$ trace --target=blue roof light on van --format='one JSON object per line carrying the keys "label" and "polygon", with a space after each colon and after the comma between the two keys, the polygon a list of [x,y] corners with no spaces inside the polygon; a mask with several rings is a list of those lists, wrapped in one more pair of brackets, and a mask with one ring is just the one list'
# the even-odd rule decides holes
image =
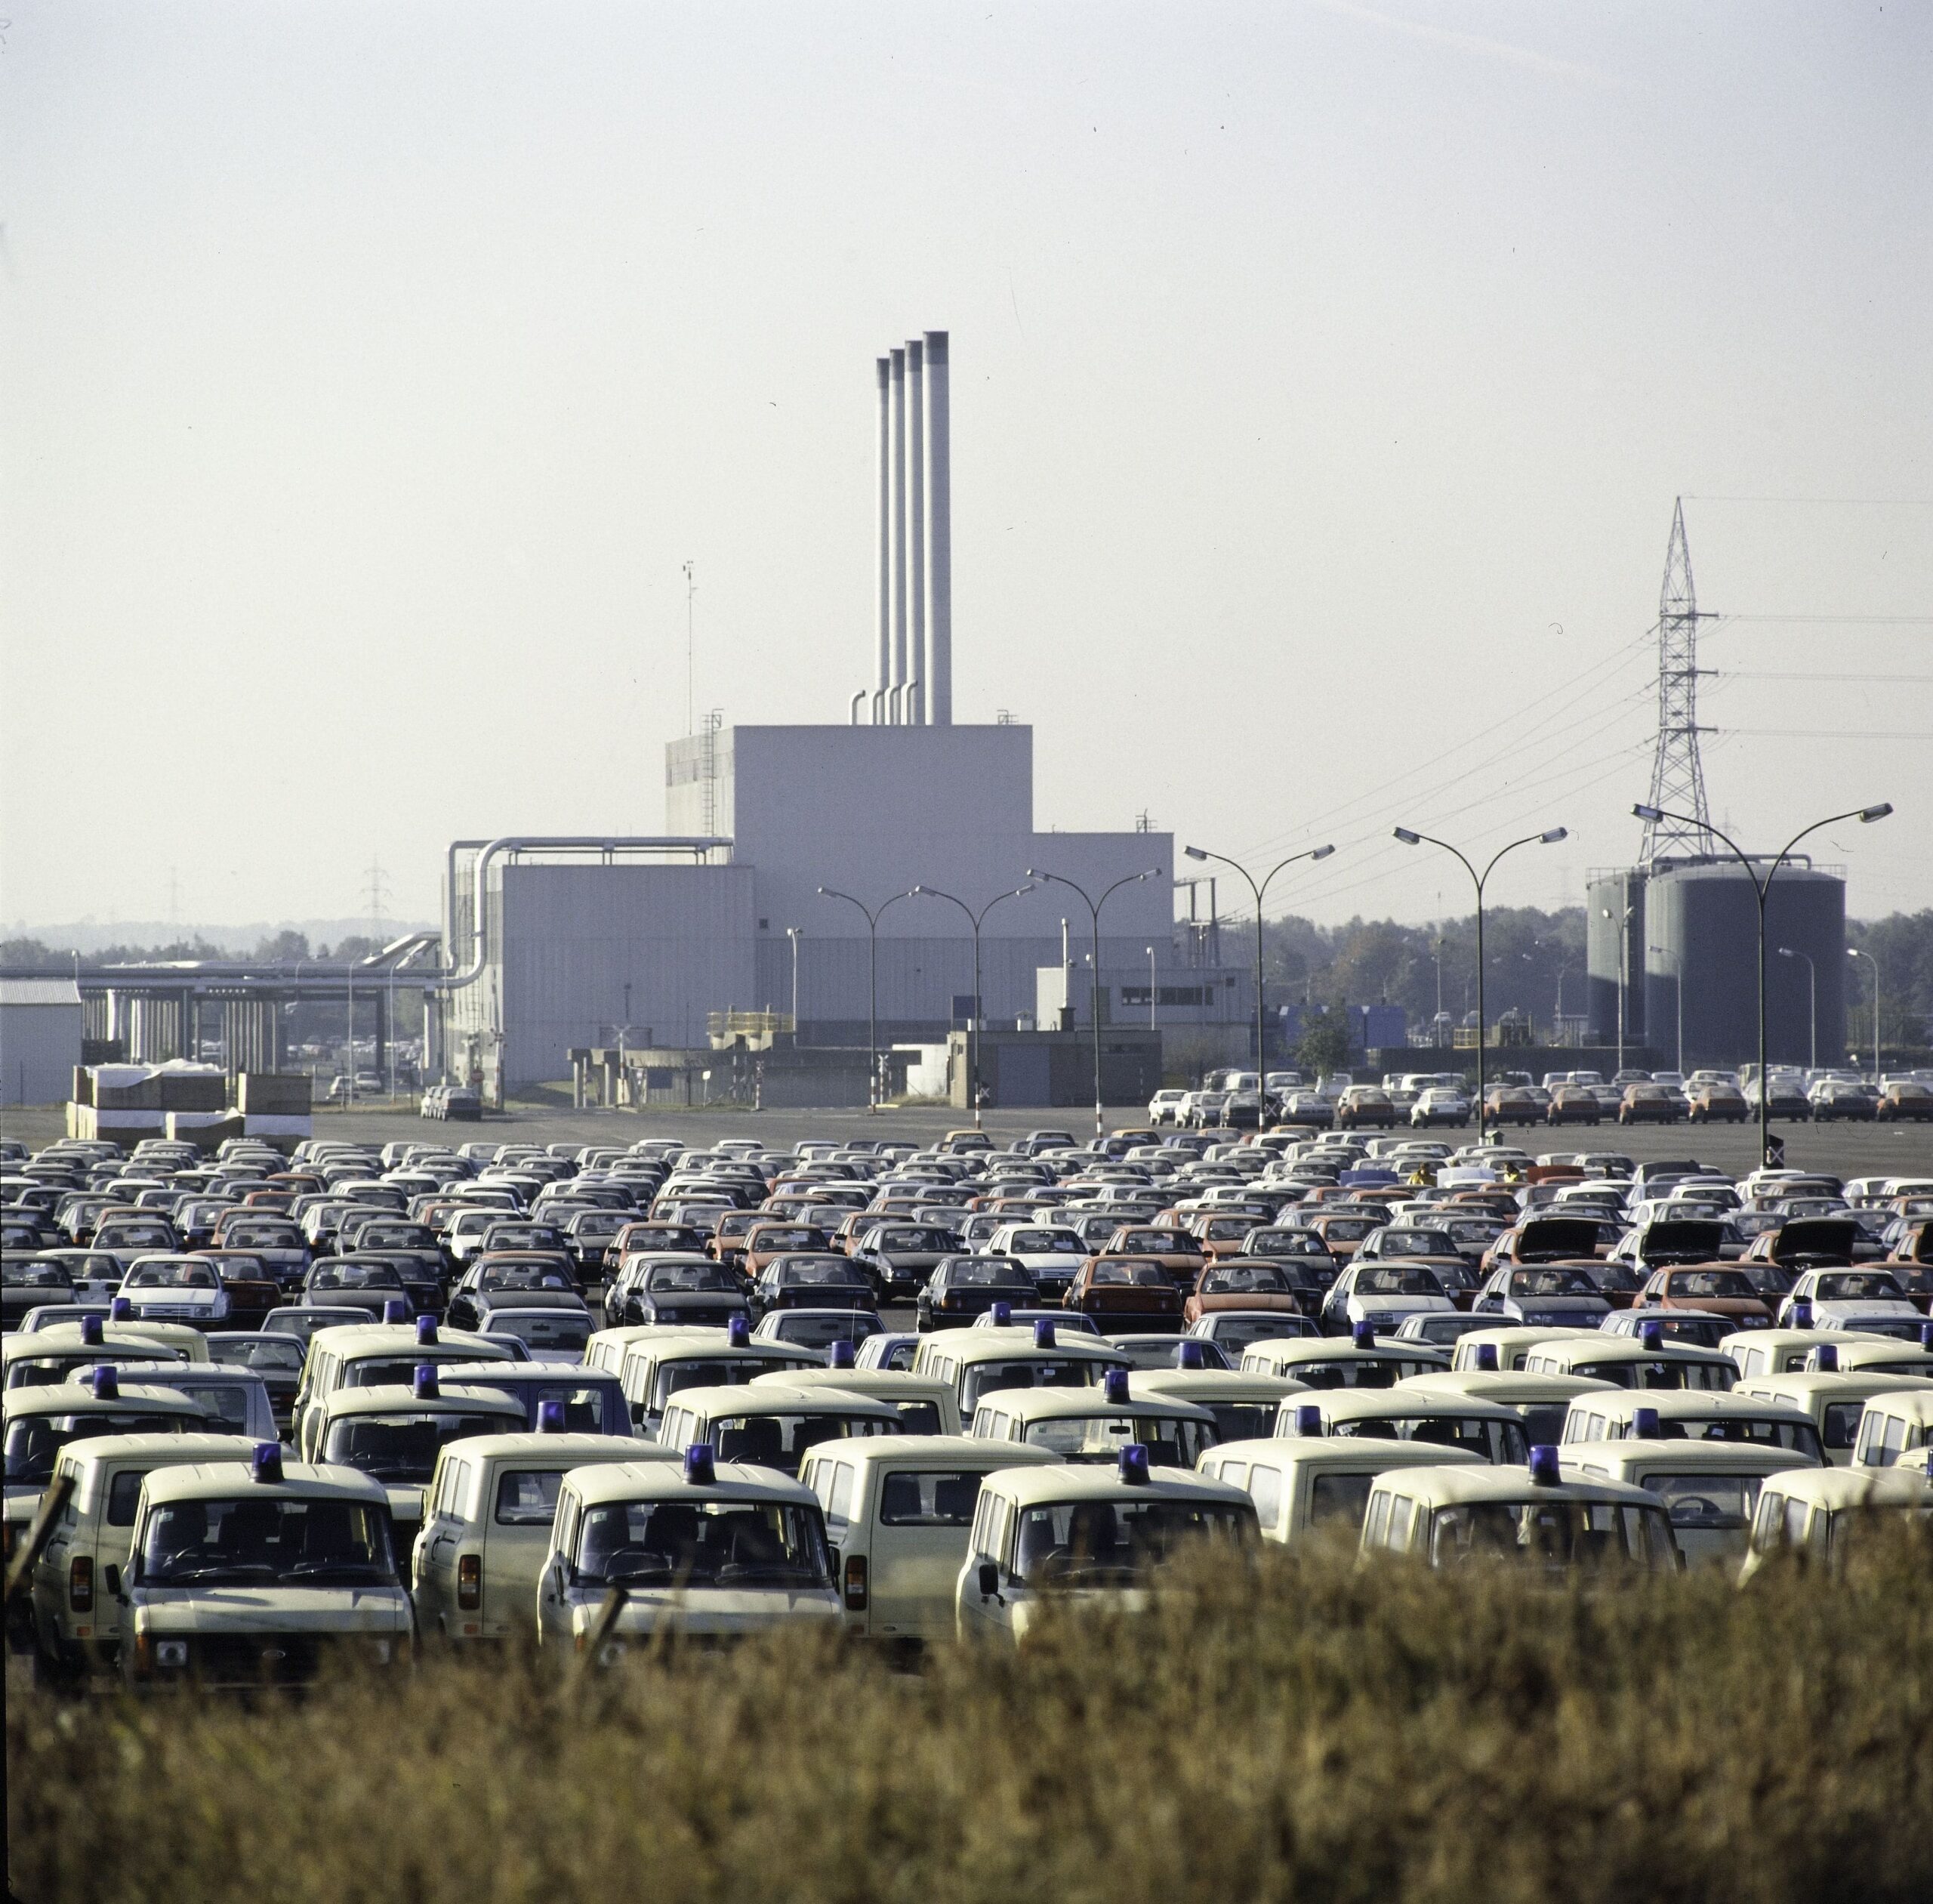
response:
{"label": "blue roof light on van", "polygon": [[1838,1372],[1839,1366],[1838,1347],[1832,1344],[1823,1344],[1814,1347],[1808,1358],[1809,1366],[1813,1371],[1821,1372]]}
{"label": "blue roof light on van", "polygon": [[1118,1458],[1118,1473],[1122,1481],[1132,1485],[1149,1485],[1151,1477],[1149,1452],[1145,1445],[1136,1443],[1127,1445],[1121,1449]]}
{"label": "blue roof light on van", "polygon": [[1010,1325],[1012,1320],[1012,1305],[1003,1300],[993,1303],[990,1313],[993,1325],[1001,1327]]}
{"label": "blue roof light on van", "polygon": [[1662,1436],[1660,1415],[1656,1407],[1639,1406],[1633,1411],[1632,1433],[1635,1437],[1643,1439],[1660,1439]]}
{"label": "blue roof light on van", "polygon": [[851,1369],[856,1366],[855,1346],[849,1338],[834,1341],[831,1347],[829,1366],[834,1369]]}
{"label": "blue roof light on van", "polygon": [[418,1317],[416,1328],[417,1341],[421,1347],[436,1344],[439,1339],[436,1321],[433,1316],[426,1314]]}
{"label": "blue roof light on van", "polygon": [[716,1477],[715,1452],[709,1443],[699,1442],[689,1445],[685,1450],[683,1462],[684,1477],[688,1483],[698,1486],[708,1486],[715,1483]]}
{"label": "blue roof light on van", "polygon": [[727,1326],[728,1344],[733,1348],[743,1348],[750,1346],[751,1332],[746,1317],[741,1314],[735,1313],[729,1319]]}
{"label": "blue roof light on van", "polygon": [[1375,1346],[1375,1326],[1373,1320],[1365,1318],[1356,1321],[1352,1325],[1352,1337],[1355,1346],[1360,1349],[1373,1349]]}
{"label": "blue roof light on van", "polygon": [[1036,1348],[1052,1349],[1057,1345],[1056,1325],[1051,1319],[1040,1318],[1034,1323],[1034,1338]]}
{"label": "blue roof light on van", "polygon": [[1182,1370],[1202,1370],[1207,1367],[1207,1358],[1201,1341],[1185,1340],[1178,1345],[1176,1353],[1176,1366]]}
{"label": "blue roof light on van", "polygon": [[133,1316],[134,1310],[132,1301],[125,1296],[116,1295],[111,1299],[109,1306],[109,1320],[117,1322],[127,1321]]}
{"label": "blue roof light on van", "polygon": [[564,1402],[552,1399],[541,1401],[538,1406],[537,1421],[538,1431],[541,1433],[561,1433],[566,1430],[566,1412]]}
{"label": "blue roof light on van", "polygon": [[1790,1325],[1796,1329],[1810,1329],[1813,1325],[1813,1309],[1810,1301],[1800,1300],[1791,1304],[1789,1315]]}
{"label": "blue roof light on van", "polygon": [[82,1342],[86,1346],[100,1346],[104,1342],[104,1333],[101,1318],[97,1315],[88,1315],[82,1318],[80,1326]]}
{"label": "blue roof light on van", "polygon": [[1922,1348],[1933,1352],[1933,1320],[1929,1320],[1920,1325],[1919,1339]]}
{"label": "blue roof light on van", "polygon": [[440,1398],[440,1390],[435,1366],[430,1364],[417,1365],[414,1372],[413,1391],[416,1399],[421,1400],[434,1400]]}
{"label": "blue roof light on van", "polygon": [[1304,1403],[1296,1406],[1293,1418],[1296,1433],[1299,1436],[1321,1436],[1324,1431],[1320,1405]]}
{"label": "blue roof light on van", "polygon": [[1536,1486],[1548,1487],[1560,1485],[1562,1479],[1560,1450],[1556,1446],[1540,1443],[1530,1450],[1529,1470],[1531,1480]]}
{"label": "blue roof light on van", "polygon": [[251,1463],[253,1478],[257,1483],[268,1485],[280,1485],[284,1479],[282,1452],[279,1444],[272,1442],[261,1442],[254,1446]]}
{"label": "blue roof light on van", "polygon": [[385,1324],[395,1325],[406,1322],[408,1319],[408,1305],[402,1298],[390,1298],[384,1303],[383,1320]]}
{"label": "blue roof light on van", "polygon": [[1104,1397],[1110,1406],[1123,1406],[1127,1405],[1130,1399],[1127,1369],[1111,1366],[1105,1371],[1102,1383]]}
{"label": "blue roof light on van", "polygon": [[1639,1338],[1642,1347],[1648,1350],[1657,1350],[1664,1345],[1664,1331],[1662,1323],[1656,1322],[1648,1322],[1640,1325]]}
{"label": "blue roof light on van", "polygon": [[1497,1372],[1500,1366],[1497,1346],[1494,1343],[1482,1343],[1475,1346],[1475,1366],[1479,1372]]}
{"label": "blue roof light on van", "polygon": [[111,1365],[103,1365],[93,1370],[91,1384],[92,1392],[96,1399],[109,1400],[119,1399],[120,1393],[116,1369]]}

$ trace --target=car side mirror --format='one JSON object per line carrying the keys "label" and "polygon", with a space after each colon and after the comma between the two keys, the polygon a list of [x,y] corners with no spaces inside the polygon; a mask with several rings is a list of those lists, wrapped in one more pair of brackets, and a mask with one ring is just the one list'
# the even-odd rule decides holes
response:
{"label": "car side mirror", "polygon": [[104,1582],[108,1595],[118,1601],[123,1598],[123,1585],[121,1569],[118,1565],[109,1563],[104,1569]]}
{"label": "car side mirror", "polygon": [[994,1597],[997,1594],[1000,1582],[997,1564],[992,1560],[983,1560],[977,1569],[976,1582],[981,1597],[984,1599]]}

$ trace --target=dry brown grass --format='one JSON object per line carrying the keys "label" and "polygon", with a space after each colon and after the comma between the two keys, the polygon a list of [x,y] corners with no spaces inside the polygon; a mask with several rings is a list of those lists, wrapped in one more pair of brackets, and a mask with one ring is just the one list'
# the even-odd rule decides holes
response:
{"label": "dry brown grass", "polygon": [[341,1683],[298,1702],[56,1701],[9,1678],[8,1753],[11,1878],[21,1899],[355,1904],[359,1900],[717,1900],[719,1904],[1019,1900],[1445,1900],[1573,1904],[1615,1900],[1926,1899],[1933,1892],[1933,1544],[1923,1538],[1877,1551],[1843,1582],[1787,1570],[1743,1593],[1708,1575],[1621,1593],[1552,1593],[1502,1575],[1442,1580],[1401,1566],[1361,1572],[1333,1554],[1201,1566],[1145,1616],[1061,1618],[1021,1657],[945,1649],[913,1676],[837,1643],[782,1635],[728,1655],[643,1660],[573,1686],[524,1655],[482,1666],[432,1662],[405,1685]]}

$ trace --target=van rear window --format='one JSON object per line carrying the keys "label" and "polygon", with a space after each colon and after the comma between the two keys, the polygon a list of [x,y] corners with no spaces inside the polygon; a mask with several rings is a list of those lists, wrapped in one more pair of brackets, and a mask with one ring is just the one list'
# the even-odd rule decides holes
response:
{"label": "van rear window", "polygon": [[494,1514],[498,1525],[519,1526],[550,1526],[554,1520],[563,1476],[562,1470],[514,1470],[501,1474]]}
{"label": "van rear window", "polygon": [[978,1502],[982,1476],[977,1472],[890,1473],[883,1478],[880,1498],[879,1520],[883,1526],[965,1527],[972,1525]]}

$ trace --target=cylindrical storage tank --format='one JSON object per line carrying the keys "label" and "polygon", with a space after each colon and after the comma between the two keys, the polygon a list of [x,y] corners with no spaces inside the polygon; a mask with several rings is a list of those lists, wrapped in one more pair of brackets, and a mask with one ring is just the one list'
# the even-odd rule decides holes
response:
{"label": "cylindrical storage tank", "polygon": [[1631,869],[1593,874],[1587,884],[1587,966],[1586,1004],[1590,1038],[1595,1045],[1615,1046],[1620,1038],[1620,988],[1624,992],[1623,1030],[1626,1051],[1646,1044],[1645,985],[1647,937],[1647,877],[1643,869]]}
{"label": "cylindrical storage tank", "polygon": [[[1757,1061],[1759,911],[1753,879],[1742,866],[1713,863],[1661,872],[1651,881],[1651,940],[1646,977],[1659,1014],[1657,1046],[1663,1051],[1675,1036],[1680,974],[1686,1067],[1732,1067]],[[1837,874],[1787,865],[1771,881],[1766,907],[1766,1039],[1768,1061],[1776,1066],[1806,1066],[1813,1057],[1813,986],[1816,981],[1817,1063],[1824,1066],[1845,1061],[1845,886]],[[1802,956],[1780,958],[1781,946]]]}

